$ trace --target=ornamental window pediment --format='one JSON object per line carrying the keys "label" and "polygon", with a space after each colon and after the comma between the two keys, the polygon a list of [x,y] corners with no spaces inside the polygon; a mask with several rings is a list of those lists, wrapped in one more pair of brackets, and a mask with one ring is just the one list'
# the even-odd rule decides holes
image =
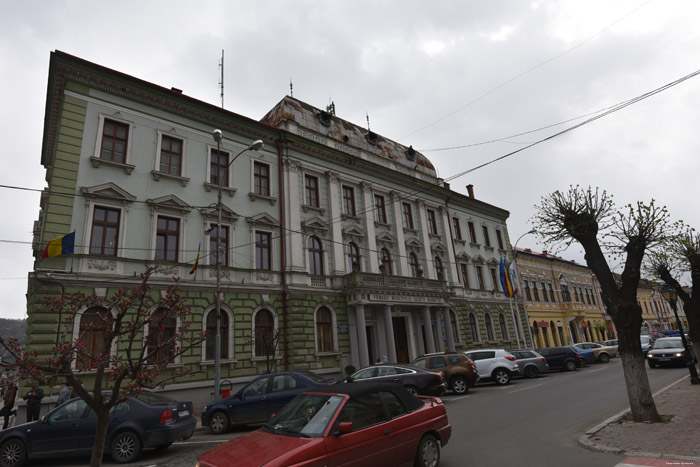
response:
{"label": "ornamental window pediment", "polygon": [[273,217],[266,213],[260,213],[258,215],[246,218],[247,222],[252,225],[261,226],[265,226],[273,228],[279,228],[279,222]]}
{"label": "ornamental window pediment", "polygon": [[91,187],[81,187],[80,190],[83,195],[87,198],[94,198],[107,199],[129,203],[135,201],[136,197],[112,182],[107,183]]}
{"label": "ornamental window pediment", "polygon": [[147,202],[153,210],[167,210],[176,211],[184,214],[190,212],[192,209],[192,207],[178,197],[174,195],[165,196],[153,199],[148,199]]}

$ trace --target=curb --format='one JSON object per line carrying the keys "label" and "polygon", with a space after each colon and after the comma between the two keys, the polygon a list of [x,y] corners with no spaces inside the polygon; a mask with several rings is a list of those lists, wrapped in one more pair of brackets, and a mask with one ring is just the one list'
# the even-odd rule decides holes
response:
{"label": "curb", "polygon": [[[597,425],[585,431],[578,439],[578,444],[587,449],[600,452],[614,454],[623,454],[632,457],[641,457],[688,461],[693,462],[700,462],[700,457],[655,453],[628,451],[622,448],[609,446],[596,443],[589,438],[611,424],[618,421],[624,415],[630,412],[629,406],[627,409],[609,418]],[[654,397],[663,392],[689,378],[689,376],[685,376],[661,389],[651,396]]]}

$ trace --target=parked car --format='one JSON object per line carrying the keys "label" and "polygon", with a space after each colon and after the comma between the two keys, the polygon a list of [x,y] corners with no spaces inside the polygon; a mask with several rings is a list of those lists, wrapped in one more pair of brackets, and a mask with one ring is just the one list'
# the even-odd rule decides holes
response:
{"label": "parked car", "polygon": [[268,421],[271,415],[277,412],[301,392],[321,386],[326,386],[333,383],[332,379],[325,378],[309,371],[296,371],[269,374],[259,376],[230,397],[219,400],[205,407],[201,417],[202,426],[208,427],[213,434],[224,434],[231,426],[238,425],[258,424]]}
{"label": "parked car", "polygon": [[651,331],[649,335],[653,338],[656,339],[660,338],[667,337],[663,332],[659,331]]}
{"label": "parked car", "polygon": [[648,352],[647,357],[647,361],[650,368],[656,368],[657,364],[659,366],[675,364],[685,365],[686,363],[683,344],[681,337],[664,337],[656,340],[653,346]]}
{"label": "parked car", "polygon": [[602,342],[602,345],[606,346],[610,346],[614,348],[617,353],[618,351],[619,343],[618,339],[609,339],[611,340],[606,340]]}
{"label": "parked car", "polygon": [[479,379],[474,363],[465,354],[458,352],[443,352],[425,355],[414,360],[411,364],[419,368],[442,372],[448,388],[457,394],[465,394]]}
{"label": "parked car", "polygon": [[653,347],[654,339],[651,337],[642,335],[641,337],[640,335],[641,343],[641,347],[644,357],[646,358],[649,350]]}
{"label": "parked car", "polygon": [[545,358],[549,366],[550,370],[574,371],[582,365],[580,356],[573,346],[561,346],[559,347],[554,347],[538,349],[537,352]]}
{"label": "parked car", "polygon": [[363,467],[369,465],[410,465],[438,467],[440,451],[450,440],[451,430],[445,407],[439,398],[412,395],[402,385],[394,383],[368,383],[343,383],[302,393],[285,407],[262,428],[209,450],[198,458],[199,467],[221,467],[233,465],[234,459],[236,467],[304,465],[336,465]]}
{"label": "parked car", "polygon": [[394,365],[388,364],[379,364],[361,369],[345,380],[348,382],[393,382],[403,384],[409,392],[416,395],[420,394],[423,395],[442,396],[446,391],[446,386],[442,376],[439,372],[429,371],[424,369],[409,365],[398,364]]}
{"label": "parked car", "polygon": [[541,373],[545,373],[549,371],[549,366],[545,358],[534,350],[510,350],[510,353],[515,357],[520,369],[520,374],[527,378],[536,378]]}
{"label": "parked car", "polygon": [[[144,448],[167,448],[176,440],[189,438],[193,433],[196,426],[196,420],[192,414],[192,403],[178,401],[156,393],[146,393],[136,398],[130,397],[112,409],[106,438],[105,449],[115,461],[121,463],[132,462],[138,458]],[[62,404],[37,421],[30,422],[0,431],[0,464],[4,467],[20,467],[28,459],[51,458],[67,456],[89,455],[93,449],[97,424],[97,415],[80,397]]]}
{"label": "parked car", "polygon": [[479,379],[485,381],[493,381],[500,385],[504,385],[509,384],[512,376],[519,376],[519,366],[514,356],[509,352],[503,349],[482,349],[463,352],[475,363]]}
{"label": "parked car", "polygon": [[590,342],[585,342],[581,343],[574,344],[575,347],[591,350],[594,352],[597,361],[601,363],[608,363],[610,359],[616,356],[617,354],[615,350],[612,346],[605,346],[601,344]]}
{"label": "parked car", "polygon": [[579,347],[573,346],[569,346],[580,355],[580,366],[583,367],[587,366],[588,364],[592,364],[596,363],[597,359],[592,349],[587,349]]}

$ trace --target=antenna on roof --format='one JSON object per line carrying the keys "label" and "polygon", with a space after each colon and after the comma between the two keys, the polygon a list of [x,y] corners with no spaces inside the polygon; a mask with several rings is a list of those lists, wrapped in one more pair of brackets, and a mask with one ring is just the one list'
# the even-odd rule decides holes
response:
{"label": "antenna on roof", "polygon": [[331,101],[329,105],[326,107],[326,111],[330,114],[334,116],[335,116],[335,105],[333,101]]}
{"label": "antenna on roof", "polygon": [[366,112],[366,116],[368,131],[372,131],[370,129],[370,121],[369,116],[367,110]]}
{"label": "antenna on roof", "polygon": [[293,97],[293,85],[291,77],[290,78],[290,97]]}
{"label": "antenna on roof", "polygon": [[220,87],[221,107],[224,108],[224,51],[222,48],[221,59],[219,65],[221,72],[219,86],[220,84]]}

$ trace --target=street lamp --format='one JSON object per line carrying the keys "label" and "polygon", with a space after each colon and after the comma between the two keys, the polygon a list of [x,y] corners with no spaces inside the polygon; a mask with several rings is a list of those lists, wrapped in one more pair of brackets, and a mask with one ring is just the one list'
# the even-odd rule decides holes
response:
{"label": "street lamp", "polygon": [[[513,256],[513,261],[515,262],[517,255],[517,244],[523,237],[527,235],[536,233],[536,229],[531,229],[520,236],[516,241],[512,248]],[[530,325],[529,320],[529,316],[525,302],[524,296],[521,291],[522,300],[528,327],[528,330]],[[527,337],[524,332],[520,317],[519,317],[518,322],[519,320],[521,334],[523,334],[523,341],[525,342],[525,346],[527,346]],[[531,335],[531,342],[535,348],[535,344],[532,340],[532,332]],[[516,298],[516,310],[517,308],[517,296]]]}
{"label": "street lamp", "polygon": [[667,284],[661,287],[661,294],[669,303],[674,313],[678,328],[684,348],[684,355],[690,374],[690,378],[691,384],[700,384],[700,379],[688,347],[681,321],[677,312],[677,293],[674,287]]}
{"label": "street lamp", "polygon": [[[223,171],[219,167],[217,175],[218,194],[217,201],[217,214],[216,245],[216,295],[215,299],[216,307],[216,326],[215,349],[215,390],[216,398],[220,398],[220,377],[221,355],[221,335],[220,331],[221,319],[221,235],[222,215],[223,205],[222,200],[223,176],[228,173],[228,169],[237,158],[244,153],[249,150],[259,151],[263,146],[263,140],[257,140],[251,145],[240,152],[229,161]],[[215,128],[212,135],[217,144],[217,155],[220,155],[221,142],[223,138],[223,134],[221,130]]]}

